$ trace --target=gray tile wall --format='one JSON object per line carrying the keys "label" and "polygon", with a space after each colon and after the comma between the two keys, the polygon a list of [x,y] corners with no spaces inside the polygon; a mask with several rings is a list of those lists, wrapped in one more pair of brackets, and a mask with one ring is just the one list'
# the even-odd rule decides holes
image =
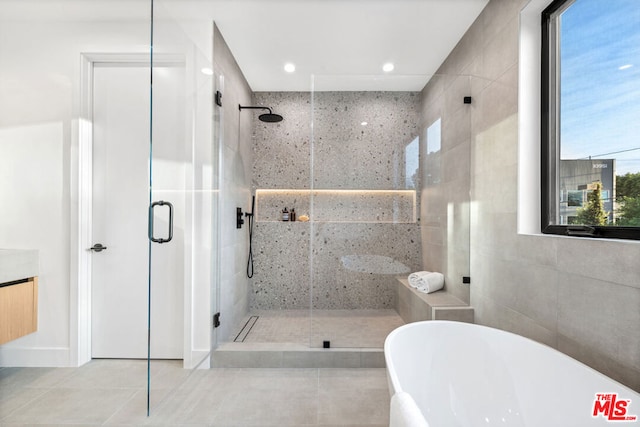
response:
{"label": "gray tile wall", "polygon": [[251,141],[252,122],[251,111],[238,111],[238,104],[250,105],[252,101],[252,92],[219,30],[214,27],[214,70],[217,76],[222,76],[224,81],[216,83],[216,88],[223,93],[223,106],[220,110],[222,132],[220,198],[221,244],[220,311],[222,315],[221,326],[218,330],[218,342],[228,341],[229,336],[248,311],[249,301],[249,281],[246,275],[246,266],[248,251],[248,236],[246,228],[236,229],[235,208],[240,207],[249,212],[251,204],[251,166],[252,162]]}
{"label": "gray tile wall", "polygon": [[[418,136],[418,116],[420,97],[418,93],[360,92],[318,92],[313,97],[308,93],[255,93],[255,104],[270,107],[285,119],[276,125],[255,121],[253,152],[253,189],[309,189],[313,178],[315,189],[405,189],[404,148]],[[254,240],[255,275],[252,281],[251,307],[258,309],[295,309],[311,307],[325,309],[393,308],[395,304],[395,270],[391,272],[374,271],[367,256],[376,255],[396,266],[401,263],[406,273],[418,269],[421,262],[419,226],[414,222],[402,223],[412,216],[406,215],[396,223],[379,223],[360,220],[364,217],[355,211],[351,217],[345,214],[345,202],[338,197],[317,198],[317,212],[325,218],[332,218],[331,210],[335,211],[335,220],[304,223],[285,223],[277,221],[262,209],[280,210],[285,206],[275,206],[272,198],[264,198],[264,204],[259,205],[260,217],[269,220],[256,222]],[[362,256],[364,272],[345,256]],[[309,201],[301,199],[296,208],[299,217],[304,212],[298,209],[309,209]],[[311,131],[312,109],[313,113],[313,164],[311,153]],[[368,121],[368,126],[361,126],[361,121]]]}
{"label": "gray tile wall", "polygon": [[[640,267],[640,242],[592,240],[535,235],[517,234],[518,63],[519,11],[528,2],[511,0],[492,0],[442,66],[440,72],[446,74],[473,74],[471,82],[473,101],[471,113],[471,275],[470,300],[475,309],[475,322],[518,333],[556,348],[635,389],[640,390]],[[455,88],[442,82],[425,89],[425,100]],[[460,160],[461,167],[466,167],[466,160]],[[448,203],[446,196],[441,203]]]}

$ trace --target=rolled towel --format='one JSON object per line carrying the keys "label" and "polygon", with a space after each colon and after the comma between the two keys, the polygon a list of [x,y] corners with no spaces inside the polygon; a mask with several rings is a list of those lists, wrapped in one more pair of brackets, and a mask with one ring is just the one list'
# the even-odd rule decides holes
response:
{"label": "rolled towel", "polygon": [[417,272],[411,273],[408,277],[408,279],[410,286],[414,288],[418,288],[422,283],[422,278],[427,275],[431,273],[432,272],[426,271],[419,271]]}
{"label": "rolled towel", "polygon": [[416,290],[425,293],[431,293],[439,290],[444,287],[444,276],[442,273],[434,272],[430,272],[422,275],[416,280]]}
{"label": "rolled towel", "polygon": [[390,411],[390,427],[429,427],[427,422],[411,395],[405,392],[398,392],[391,398]]}

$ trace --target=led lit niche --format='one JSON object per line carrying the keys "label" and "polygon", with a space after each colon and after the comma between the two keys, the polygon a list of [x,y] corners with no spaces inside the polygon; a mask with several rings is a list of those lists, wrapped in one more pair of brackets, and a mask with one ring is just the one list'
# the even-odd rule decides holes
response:
{"label": "led lit niche", "polygon": [[282,212],[286,208],[289,213],[293,208],[297,219],[306,217],[315,222],[346,222],[369,223],[416,223],[416,190],[368,190],[346,189],[257,189],[256,194],[256,219],[260,222],[282,221],[283,217]]}

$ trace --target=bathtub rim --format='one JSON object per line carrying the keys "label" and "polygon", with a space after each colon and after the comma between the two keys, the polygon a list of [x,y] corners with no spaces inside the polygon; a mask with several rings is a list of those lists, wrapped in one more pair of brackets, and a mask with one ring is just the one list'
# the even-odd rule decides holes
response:
{"label": "bathtub rim", "polygon": [[569,360],[578,364],[587,369],[590,373],[613,383],[632,395],[636,399],[640,400],[640,393],[578,360],[550,346],[519,334],[501,329],[483,325],[470,323],[446,320],[428,320],[409,323],[401,326],[395,329],[386,337],[383,348],[385,361],[387,367],[387,371],[389,390],[391,397],[396,393],[405,391],[402,387],[391,358],[391,349],[394,339],[404,331],[409,329],[425,327],[430,328],[446,325],[457,327],[489,331],[492,333],[504,334],[515,339],[556,353],[556,356]]}

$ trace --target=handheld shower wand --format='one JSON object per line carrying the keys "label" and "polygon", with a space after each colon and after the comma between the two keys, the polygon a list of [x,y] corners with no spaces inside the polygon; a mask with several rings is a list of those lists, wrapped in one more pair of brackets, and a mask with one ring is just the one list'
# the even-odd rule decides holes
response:
{"label": "handheld shower wand", "polygon": [[253,258],[252,249],[252,241],[253,229],[255,210],[255,195],[252,196],[251,213],[245,213],[245,217],[249,218],[248,219],[249,239],[249,250],[247,264],[247,277],[252,279],[254,272]]}

